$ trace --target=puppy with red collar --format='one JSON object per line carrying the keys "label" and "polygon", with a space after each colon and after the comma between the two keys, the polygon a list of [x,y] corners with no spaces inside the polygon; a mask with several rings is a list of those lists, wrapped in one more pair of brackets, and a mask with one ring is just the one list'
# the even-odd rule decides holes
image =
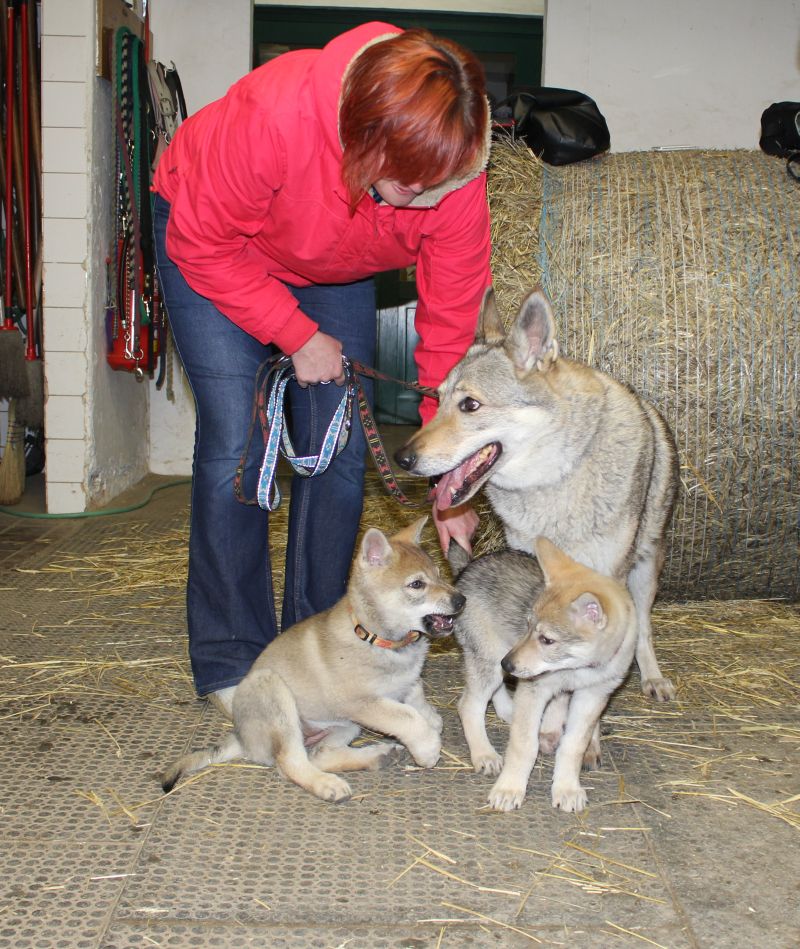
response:
{"label": "puppy with red collar", "polygon": [[441,753],[441,718],[424,697],[421,675],[430,639],[451,634],[454,618],[464,608],[465,598],[440,576],[436,564],[419,545],[425,517],[391,537],[372,527],[364,534],[344,597],[336,605],[289,628],[267,646],[234,692],[232,711],[234,731],[217,746],[186,755],[166,769],[161,785],[169,792],[181,778],[210,765],[241,759],[275,767],[287,778],[326,802],[342,802],[352,796],[349,784],[334,772],[378,769],[394,759],[400,747],[393,742],[379,742],[354,748],[350,745],[364,727],[400,741],[420,767],[434,768]]}

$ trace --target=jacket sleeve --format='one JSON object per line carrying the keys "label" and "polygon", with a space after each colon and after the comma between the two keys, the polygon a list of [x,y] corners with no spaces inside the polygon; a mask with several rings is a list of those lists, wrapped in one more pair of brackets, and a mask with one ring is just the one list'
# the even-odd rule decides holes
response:
{"label": "jacket sleeve", "polygon": [[[417,263],[416,282],[419,296],[415,324],[420,340],[415,351],[419,383],[436,388],[465,353],[473,341],[483,294],[491,282],[490,259],[491,252],[489,214],[486,192],[486,173],[446,197],[438,208],[431,210],[433,225],[423,239]],[[420,407],[423,424],[432,418],[436,410],[436,400],[424,398]]]}
{"label": "jacket sleeve", "polygon": [[[278,133],[270,127],[261,107],[244,97],[230,94],[220,102],[217,118],[205,131],[203,142],[190,166],[181,170],[181,179],[172,201],[166,242],[170,258],[177,264],[192,289],[213,302],[224,315],[263,343],[273,342],[285,352],[293,353],[316,332],[317,324],[300,312],[296,299],[284,285],[267,273],[263,262],[251,247],[251,239],[262,227],[274,195],[283,180],[286,151]],[[168,150],[161,160],[170,160]]]}

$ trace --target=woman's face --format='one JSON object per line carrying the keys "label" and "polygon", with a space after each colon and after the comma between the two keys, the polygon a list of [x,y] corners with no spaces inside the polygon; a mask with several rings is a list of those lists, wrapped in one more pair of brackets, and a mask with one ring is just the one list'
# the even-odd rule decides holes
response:
{"label": "woman's face", "polygon": [[421,183],[406,185],[393,180],[385,179],[380,179],[373,184],[375,190],[386,203],[394,207],[404,207],[408,205],[420,194],[426,189]]}

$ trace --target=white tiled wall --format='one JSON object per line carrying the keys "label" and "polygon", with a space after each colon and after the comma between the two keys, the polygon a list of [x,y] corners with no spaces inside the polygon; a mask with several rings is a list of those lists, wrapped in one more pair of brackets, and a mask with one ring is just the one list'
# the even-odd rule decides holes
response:
{"label": "white tiled wall", "polygon": [[[105,503],[142,478],[148,472],[147,387],[138,384],[130,373],[113,371],[106,361],[106,261],[113,238],[114,152],[111,82],[96,75],[99,4],[94,0],[42,0],[42,123],[43,157],[44,339],[47,512],[72,513]],[[104,0],[109,5],[122,0]]]}
{"label": "white tiled wall", "polygon": [[85,397],[89,386],[86,321],[88,252],[89,128],[87,117],[95,32],[94,7],[90,0],[44,0],[42,7],[42,92],[44,305],[43,316],[47,400],[45,406],[47,501],[49,513],[67,513],[86,509],[86,449],[88,426]]}
{"label": "white tiled wall", "polygon": [[72,218],[85,219],[88,207],[87,195],[88,189],[88,178],[86,174],[74,174],[54,172],[48,172],[44,177],[43,185],[44,193],[44,204],[49,216],[57,218]]}

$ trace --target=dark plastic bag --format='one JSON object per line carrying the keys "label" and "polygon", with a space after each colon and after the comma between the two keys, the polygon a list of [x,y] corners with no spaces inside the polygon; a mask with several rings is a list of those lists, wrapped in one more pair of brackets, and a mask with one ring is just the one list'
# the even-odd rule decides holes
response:
{"label": "dark plastic bag", "polygon": [[519,90],[499,104],[498,109],[504,105],[510,110],[513,121],[513,134],[523,139],[536,155],[549,164],[562,165],[584,160],[606,151],[610,146],[610,135],[606,121],[593,99],[579,91],[547,87],[540,87],[528,90]]}

